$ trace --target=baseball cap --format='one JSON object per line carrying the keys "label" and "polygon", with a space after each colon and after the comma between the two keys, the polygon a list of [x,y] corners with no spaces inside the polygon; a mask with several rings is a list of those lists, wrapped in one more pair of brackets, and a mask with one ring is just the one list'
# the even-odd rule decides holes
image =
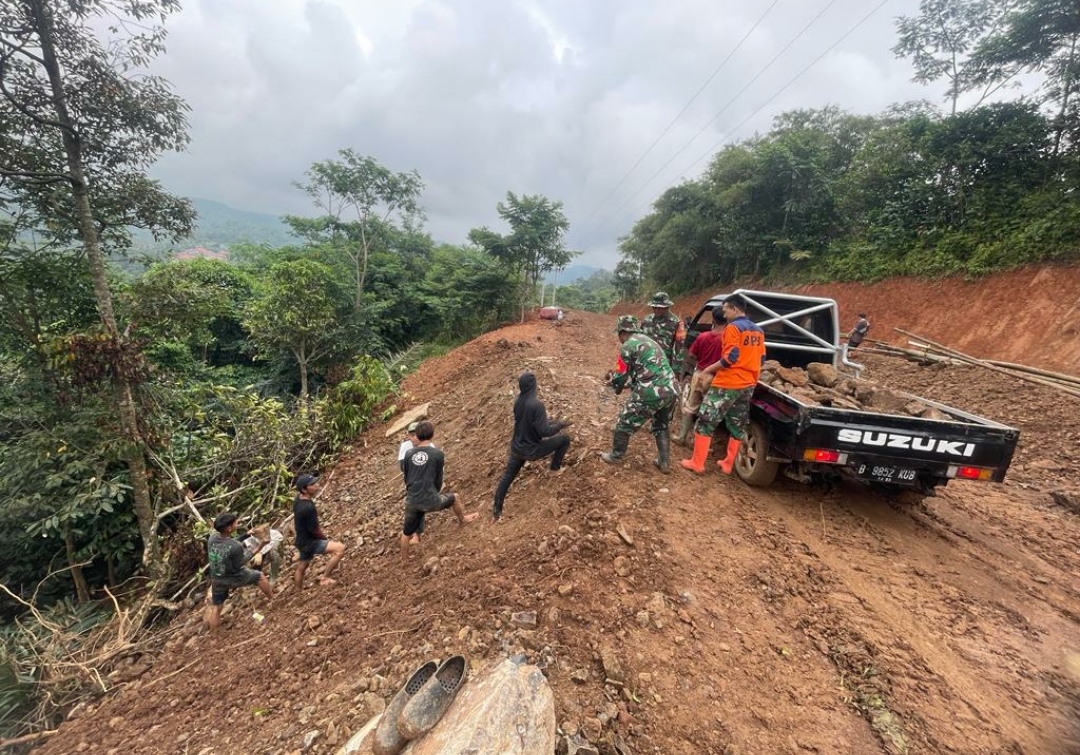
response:
{"label": "baseball cap", "polygon": [[215,518],[213,527],[216,531],[221,532],[235,522],[238,518],[236,514],[232,512],[222,512]]}
{"label": "baseball cap", "polygon": [[309,474],[301,474],[296,480],[296,486],[298,490],[303,491],[305,488],[319,480],[317,476]]}
{"label": "baseball cap", "polygon": [[409,434],[415,433],[420,423],[419,421],[414,421],[409,423],[406,430]]}

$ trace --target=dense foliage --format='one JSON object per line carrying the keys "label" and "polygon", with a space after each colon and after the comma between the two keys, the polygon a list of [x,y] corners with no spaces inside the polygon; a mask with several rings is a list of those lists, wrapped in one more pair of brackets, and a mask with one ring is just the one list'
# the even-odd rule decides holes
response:
{"label": "dense foliage", "polygon": [[[896,54],[912,57],[918,82],[944,82],[948,114],[926,103],[903,104],[875,116],[853,115],[832,107],[788,112],[776,118],[770,132],[729,146],[716,154],[702,177],[668,189],[622,241],[615,283],[623,295],[639,294],[645,284],[681,292],[747,276],[781,279],[876,279],[891,275],[978,274],[1028,263],[1080,259],[1080,6],[1070,0],[923,0],[918,17],[899,19]],[[990,102],[988,98],[1023,72],[1041,86],[1009,102]],[[957,108],[965,95],[975,103],[967,110]]]}

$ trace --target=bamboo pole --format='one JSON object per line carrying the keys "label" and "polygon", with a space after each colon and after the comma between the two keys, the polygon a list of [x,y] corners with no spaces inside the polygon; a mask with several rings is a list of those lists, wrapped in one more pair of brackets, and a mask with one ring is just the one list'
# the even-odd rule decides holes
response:
{"label": "bamboo pole", "polygon": [[1080,387],[1080,377],[1070,375],[1041,369],[1026,365],[994,360],[984,360],[991,364],[1005,368],[1029,373],[1067,383],[1074,384]]}
{"label": "bamboo pole", "polygon": [[1030,375],[1011,371],[971,356],[921,336],[899,328],[893,328],[898,332],[927,344],[936,350],[960,360],[1012,377],[1052,388],[1073,397],[1080,398],[1080,390],[1076,390]]}

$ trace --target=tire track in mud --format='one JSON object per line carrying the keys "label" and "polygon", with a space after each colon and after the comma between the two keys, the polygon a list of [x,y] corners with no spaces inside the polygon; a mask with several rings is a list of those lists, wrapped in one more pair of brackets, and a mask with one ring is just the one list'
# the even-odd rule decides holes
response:
{"label": "tire track in mud", "polygon": [[[1047,664],[1066,637],[1076,636],[1077,624],[1042,602],[1032,611],[1029,590],[1010,562],[992,558],[997,552],[984,546],[978,534],[963,538],[887,505],[877,496],[853,488],[817,497],[805,489],[780,488],[735,494],[745,500],[744,512],[761,511],[782,521],[787,535],[806,547],[853,598],[831,595],[822,621],[815,625],[826,638],[855,636],[869,651],[874,670],[887,676],[885,706],[900,714],[904,732],[915,742],[936,751],[1052,752],[1053,732],[1045,736],[1040,729],[1060,727],[1047,721],[1062,702],[1047,682]],[[847,672],[848,659],[832,654],[838,668]],[[855,670],[866,660],[855,654]]]}
{"label": "tire track in mud", "polygon": [[700,628],[699,643],[680,659],[684,668],[706,664],[719,690],[717,720],[729,744],[726,750],[704,750],[710,752],[906,752],[882,746],[859,710],[860,703],[842,684],[821,636],[807,630],[804,619],[828,609],[823,598],[837,586],[829,573],[814,567],[815,558],[795,539],[784,536],[780,522],[767,517],[745,515],[712,475],[702,480],[680,472],[672,474],[672,502],[659,509],[665,537],[675,564],[671,589],[677,595],[688,585],[695,586],[694,603],[702,606],[711,620]]}

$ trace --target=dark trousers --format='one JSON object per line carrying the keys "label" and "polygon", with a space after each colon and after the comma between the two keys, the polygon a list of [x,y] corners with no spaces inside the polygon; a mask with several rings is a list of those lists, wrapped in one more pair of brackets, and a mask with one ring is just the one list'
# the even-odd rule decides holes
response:
{"label": "dark trousers", "polygon": [[557,470],[561,468],[563,460],[570,446],[570,439],[568,435],[558,434],[541,440],[539,449],[536,455],[529,458],[525,458],[517,455],[511,450],[507,465],[495,491],[494,498],[493,515],[497,518],[501,516],[505,497],[512,483],[527,461],[541,459],[554,453],[550,465],[551,470]]}

